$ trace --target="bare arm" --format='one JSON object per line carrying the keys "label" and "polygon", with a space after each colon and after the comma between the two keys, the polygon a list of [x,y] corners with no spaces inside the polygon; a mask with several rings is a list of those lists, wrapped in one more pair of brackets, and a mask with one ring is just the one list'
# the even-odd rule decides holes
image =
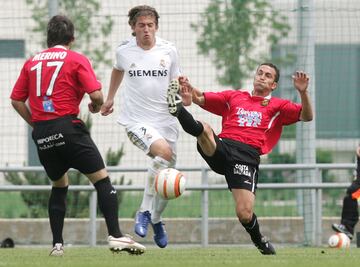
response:
{"label": "bare arm", "polygon": [[124,71],[116,70],[118,69],[113,68],[111,75],[110,85],[109,86],[109,90],[106,101],[105,102],[102,106],[101,109],[101,113],[104,117],[112,113],[113,111],[114,98],[119,87],[123,79],[124,73]]}
{"label": "bare arm", "polygon": [[91,113],[97,113],[99,112],[101,107],[104,102],[103,99],[103,95],[101,91],[99,90],[97,90],[89,94],[91,101],[88,106]]}
{"label": "bare arm", "polygon": [[15,100],[11,100],[11,103],[14,108],[21,117],[32,127],[33,127],[33,123],[31,119],[31,113],[29,109],[25,103],[25,102]]}
{"label": "bare arm", "polygon": [[203,93],[203,92],[196,88],[193,88],[192,90],[192,94],[193,102],[198,105],[200,106],[204,105],[205,101],[205,99]]}
{"label": "bare arm", "polygon": [[308,89],[309,77],[306,73],[299,71],[297,71],[293,77],[293,80],[294,86],[299,93],[300,95],[301,100],[302,108],[300,115],[300,120],[305,121],[311,121],[313,118],[313,111],[310,97],[308,93]]}

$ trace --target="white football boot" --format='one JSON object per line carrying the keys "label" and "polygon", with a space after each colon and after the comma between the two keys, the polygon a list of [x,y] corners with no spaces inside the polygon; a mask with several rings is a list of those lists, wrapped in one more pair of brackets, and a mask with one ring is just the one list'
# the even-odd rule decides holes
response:
{"label": "white football boot", "polygon": [[178,80],[177,79],[173,79],[172,81],[171,79],[169,86],[168,85],[167,95],[168,109],[170,114],[176,117],[178,114],[180,109],[183,105],[182,103],[182,99],[180,95],[180,85]]}
{"label": "white football boot", "polygon": [[144,253],[146,249],[145,246],[141,245],[141,244],[134,241],[131,236],[127,235],[124,236],[119,238],[112,237],[114,236],[109,236],[108,239],[109,247],[112,252],[118,252],[125,251],[129,253],[130,254],[139,255]]}
{"label": "white football boot", "polygon": [[64,254],[64,249],[62,244],[60,243],[56,243],[53,248],[50,252],[49,256],[63,256]]}

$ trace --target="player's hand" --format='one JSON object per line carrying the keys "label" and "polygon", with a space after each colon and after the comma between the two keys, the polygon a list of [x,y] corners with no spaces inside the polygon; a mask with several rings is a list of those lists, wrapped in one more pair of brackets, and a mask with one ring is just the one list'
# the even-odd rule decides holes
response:
{"label": "player's hand", "polygon": [[113,108],[114,101],[112,100],[106,100],[102,106],[101,107],[100,111],[101,115],[106,116],[112,113],[114,109]]}
{"label": "player's hand", "polygon": [[356,150],[357,157],[360,157],[360,144],[359,144]]}
{"label": "player's hand", "polygon": [[300,93],[302,93],[306,92],[308,87],[309,81],[309,77],[305,72],[301,71],[296,71],[294,75],[292,76],[293,80],[294,86]]}
{"label": "player's hand", "polygon": [[190,106],[192,103],[192,94],[193,88],[189,81],[188,77],[184,76],[181,76],[178,78],[180,86],[180,96],[182,97],[182,101],[184,106]]}
{"label": "player's hand", "polygon": [[100,105],[96,105],[95,103],[91,102],[88,104],[88,108],[91,113],[97,113],[99,112],[101,107]]}

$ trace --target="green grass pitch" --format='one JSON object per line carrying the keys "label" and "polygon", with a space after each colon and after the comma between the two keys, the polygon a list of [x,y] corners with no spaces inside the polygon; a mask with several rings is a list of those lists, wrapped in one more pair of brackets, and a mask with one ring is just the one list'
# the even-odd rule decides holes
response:
{"label": "green grass pitch", "polygon": [[31,266],[38,267],[65,266],[78,267],[119,266],[123,267],[130,266],[151,267],[183,267],[192,266],[196,267],[241,266],[252,267],[250,266],[263,267],[280,267],[284,266],[295,267],[303,266],[308,267],[314,266],[335,267],[358,266],[360,257],[360,249],[354,247],[346,250],[323,248],[278,248],[276,256],[265,256],[260,254],[255,248],[249,247],[211,247],[207,248],[179,246],[170,246],[165,249],[161,249],[154,247],[150,247],[143,255],[135,256],[124,253],[113,254],[105,247],[90,248],[84,247],[65,247],[65,254],[61,257],[48,257],[49,248],[29,248],[0,249],[0,267]]}

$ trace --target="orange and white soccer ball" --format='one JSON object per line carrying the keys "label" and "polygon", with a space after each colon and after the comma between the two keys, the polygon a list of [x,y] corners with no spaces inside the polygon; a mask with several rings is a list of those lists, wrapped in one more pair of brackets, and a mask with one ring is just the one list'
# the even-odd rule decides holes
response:
{"label": "orange and white soccer ball", "polygon": [[167,200],[174,199],[178,197],[184,192],[185,188],[186,180],[184,176],[181,172],[176,169],[172,168],[166,168],[168,169],[164,169],[159,172],[155,179],[155,190],[162,198]]}
{"label": "orange and white soccer ball", "polygon": [[351,242],[349,238],[346,234],[342,233],[338,233],[331,235],[328,241],[329,247],[334,248],[349,248]]}

